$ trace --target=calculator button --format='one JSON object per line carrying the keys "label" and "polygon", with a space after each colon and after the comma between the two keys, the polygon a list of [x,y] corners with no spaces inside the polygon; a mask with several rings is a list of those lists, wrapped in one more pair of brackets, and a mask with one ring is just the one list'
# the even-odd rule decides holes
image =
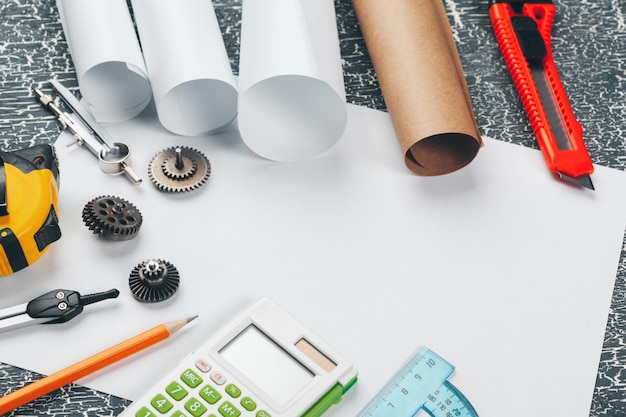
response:
{"label": "calculator button", "polygon": [[146,407],[143,407],[135,413],[135,417],[151,417],[156,415],[150,410]]}
{"label": "calculator button", "polygon": [[243,397],[240,403],[246,410],[251,411],[255,409],[257,405],[255,401],[248,397]]}
{"label": "calculator button", "polygon": [[271,415],[264,410],[260,410],[256,413],[256,417],[271,417]]}
{"label": "calculator button", "polygon": [[222,374],[220,372],[214,371],[211,375],[210,377],[212,381],[219,385],[223,385],[226,381],[226,377]]}
{"label": "calculator button", "polygon": [[158,394],[152,399],[151,404],[157,411],[163,414],[164,414],[170,410],[173,406],[174,405],[161,394]]}
{"label": "calculator button", "polygon": [[185,409],[191,413],[194,417],[198,417],[205,413],[207,409],[200,401],[195,398],[191,397],[185,404]]}
{"label": "calculator button", "polygon": [[176,382],[172,382],[166,387],[166,391],[174,400],[179,401],[185,397],[188,393],[181,385]]}
{"label": "calculator button", "polygon": [[211,364],[206,361],[207,360],[202,359],[198,359],[195,364],[198,369],[202,372],[205,373],[209,372],[211,368]]}
{"label": "calculator button", "polygon": [[221,394],[214,389],[214,388],[209,385],[207,385],[201,389],[199,393],[202,398],[210,404],[214,404],[222,398]]}
{"label": "calculator button", "polygon": [[221,415],[225,417],[239,417],[241,413],[234,405],[227,401],[225,401],[225,402],[221,404],[218,410]]}
{"label": "calculator button", "polygon": [[201,384],[203,382],[202,378],[195,372],[191,369],[187,369],[186,371],[181,374],[181,378],[189,387],[194,388]]}
{"label": "calculator button", "polygon": [[178,411],[176,411],[170,416],[173,417],[188,417],[185,414],[180,411],[176,410]]}
{"label": "calculator button", "polygon": [[234,398],[238,398],[241,394],[241,391],[237,386],[233,384],[230,384],[226,386],[226,391],[230,396]]}

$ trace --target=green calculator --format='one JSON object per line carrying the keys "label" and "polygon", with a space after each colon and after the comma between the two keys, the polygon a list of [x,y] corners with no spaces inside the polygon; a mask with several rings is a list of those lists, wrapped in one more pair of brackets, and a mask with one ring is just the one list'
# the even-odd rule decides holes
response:
{"label": "green calculator", "polygon": [[120,416],[127,417],[319,417],[332,406],[340,401],[343,395],[357,382],[357,372],[354,366],[328,346],[307,328],[267,298],[262,298],[238,314],[198,349],[187,356],[169,373],[140,398],[132,403]]}

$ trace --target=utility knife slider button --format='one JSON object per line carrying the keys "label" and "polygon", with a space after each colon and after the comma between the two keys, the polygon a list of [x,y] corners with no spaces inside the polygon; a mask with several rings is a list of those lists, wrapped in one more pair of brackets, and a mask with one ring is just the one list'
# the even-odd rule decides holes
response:
{"label": "utility knife slider button", "polygon": [[522,51],[528,62],[529,66],[537,68],[542,68],[542,60],[546,57],[547,53],[545,42],[540,33],[537,24],[532,18],[525,16],[513,16],[511,19],[511,23],[519,41]]}

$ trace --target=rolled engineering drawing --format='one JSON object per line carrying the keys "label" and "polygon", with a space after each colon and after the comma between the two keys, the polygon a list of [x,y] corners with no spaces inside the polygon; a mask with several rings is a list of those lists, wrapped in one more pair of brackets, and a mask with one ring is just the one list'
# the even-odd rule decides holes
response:
{"label": "rolled engineering drawing", "polygon": [[416,174],[427,176],[441,175],[458,170],[471,162],[482,145],[461,63],[443,5],[442,0],[385,0],[352,0],[381,88],[407,167]]}

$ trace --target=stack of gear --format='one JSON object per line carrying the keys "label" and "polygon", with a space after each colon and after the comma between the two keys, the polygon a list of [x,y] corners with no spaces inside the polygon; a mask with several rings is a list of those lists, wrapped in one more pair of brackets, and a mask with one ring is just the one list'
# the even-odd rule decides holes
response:
{"label": "stack of gear", "polygon": [[8,275],[26,267],[40,258],[50,245],[62,236],[58,223],[57,208],[59,180],[58,161],[51,145],[39,145],[12,152],[0,152],[0,249],[0,276]]}
{"label": "stack of gear", "polygon": [[199,151],[195,149],[183,146],[179,146],[166,149],[154,156],[149,165],[148,169],[148,173],[151,180],[160,191],[177,193],[190,191],[198,188],[204,184],[210,176],[211,170],[211,166],[207,157]]}

